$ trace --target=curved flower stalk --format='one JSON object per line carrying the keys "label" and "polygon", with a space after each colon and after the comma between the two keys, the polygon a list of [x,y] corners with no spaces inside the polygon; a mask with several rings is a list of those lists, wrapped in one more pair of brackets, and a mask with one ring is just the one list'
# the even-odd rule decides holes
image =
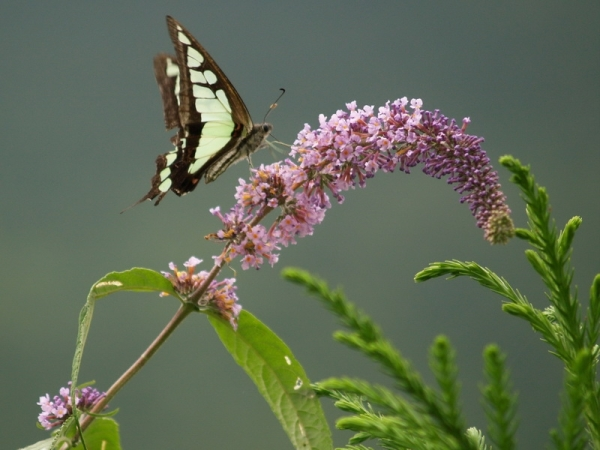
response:
{"label": "curved flower stalk", "polygon": [[[324,220],[326,210],[331,207],[329,193],[341,204],[344,200],[342,192],[357,186],[362,187],[379,171],[392,172],[397,169],[406,173],[419,164],[423,164],[423,172],[438,179],[448,175],[447,181],[462,195],[460,201],[468,204],[478,226],[484,230],[484,238],[493,244],[506,243],[515,233],[505,196],[500,189],[498,177],[481,145],[484,139],[464,133],[470,120],[465,118],[461,127],[437,111],[431,112],[422,110],[422,100],[402,98],[379,108],[378,113],[370,106],[358,109],[355,102],[347,104],[348,111],[339,111],[328,119],[323,115],[319,116],[320,127],[313,131],[307,123],[292,147],[289,159],[253,169],[249,183],[240,178],[235,197],[238,202],[225,214],[217,207],[210,212],[222,221],[223,229],[206,237],[227,243],[220,255],[213,257],[215,264],[212,270],[191,282],[179,283],[178,276],[191,277],[193,273],[179,272],[173,264],[174,275],[166,275],[188,301],[201,308],[221,267],[239,257],[243,269],[260,268],[266,261],[273,265],[278,261],[278,250],[296,242],[296,238],[311,235],[315,226]],[[211,305],[234,326],[240,307],[234,297],[220,306]],[[259,223],[277,207],[281,211],[269,228]],[[227,280],[227,284],[233,290],[234,279]]]}
{"label": "curved flower stalk", "polygon": [[[314,226],[323,220],[327,209],[331,207],[328,192],[341,204],[344,199],[342,192],[355,187],[365,187],[367,179],[374,177],[378,171],[391,172],[397,169],[406,173],[419,164],[423,164],[423,172],[437,178],[448,176],[448,183],[455,185],[454,189],[462,195],[460,201],[468,204],[478,227],[484,229],[484,238],[493,244],[506,243],[515,233],[505,196],[500,189],[498,177],[481,145],[482,138],[465,134],[469,119],[464,119],[461,127],[437,111],[423,111],[421,99],[409,100],[402,98],[379,108],[377,114],[370,105],[358,110],[355,102],[347,104],[348,111],[339,111],[328,119],[324,115],[319,116],[320,127],[314,131],[307,123],[291,149],[290,157],[297,157],[297,163],[290,159],[255,169],[249,183],[241,179],[236,194],[237,204],[227,213],[222,213],[218,207],[210,211],[224,224],[223,230],[207,237],[228,242],[222,254],[213,258],[218,266],[240,256],[243,269],[260,267],[266,259],[273,266],[278,260],[277,252],[283,246],[296,243],[295,238],[312,234]],[[270,212],[279,206],[282,211],[269,229],[258,223]]]}

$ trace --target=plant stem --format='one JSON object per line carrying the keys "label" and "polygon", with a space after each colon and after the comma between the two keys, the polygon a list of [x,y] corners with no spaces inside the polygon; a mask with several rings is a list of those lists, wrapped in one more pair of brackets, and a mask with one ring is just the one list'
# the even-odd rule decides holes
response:
{"label": "plant stem", "polygon": [[[195,310],[195,306],[190,303],[183,303],[181,306],[166,326],[150,345],[134,363],[113,384],[108,390],[105,397],[101,401],[96,404],[90,412],[98,415],[108,403],[118,392],[136,373],[140,371],[178,326],[189,314]],[[93,415],[85,415],[81,422],[81,429],[84,430],[92,423],[95,418]]]}

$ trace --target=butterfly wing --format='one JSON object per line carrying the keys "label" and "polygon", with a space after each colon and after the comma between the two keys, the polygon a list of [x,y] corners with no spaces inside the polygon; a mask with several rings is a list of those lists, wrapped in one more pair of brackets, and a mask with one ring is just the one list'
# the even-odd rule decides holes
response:
{"label": "butterfly wing", "polygon": [[167,130],[177,127],[181,128],[181,123],[179,117],[179,101],[175,93],[176,80],[180,70],[176,57],[161,53],[154,58],[154,72],[162,99],[165,123]]}
{"label": "butterfly wing", "polygon": [[204,48],[184,27],[171,17],[167,15],[167,23],[170,36],[175,48],[180,70],[179,79],[174,88],[179,101],[179,111],[180,121],[182,126],[196,125],[208,121],[214,121],[212,117],[202,117],[208,114],[224,114],[223,123],[229,122],[242,125],[248,132],[252,127],[252,121],[249,113],[241,98],[227,77],[210,55]]}
{"label": "butterfly wing", "polygon": [[154,60],[155,75],[162,98],[166,129],[178,128],[178,134],[171,139],[176,149],[157,157],[156,162],[156,173],[152,179],[152,188],[139,202],[157,197],[156,206],[170,189],[180,196],[192,191],[204,175],[207,183],[213,181],[232,164],[249,156],[260,147],[272,128],[269,124],[253,125],[250,115],[240,96],[226,76],[202,45],[180,24],[173,17],[167,16],[168,31],[176,51],[175,57],[164,54],[157,55]]}
{"label": "butterfly wing", "polygon": [[237,147],[253,128],[252,120],[246,107],[241,98],[224,73],[204,48],[184,27],[171,17],[167,16],[168,31],[176,51],[176,58],[165,54],[158,54],[154,60],[154,71],[162,98],[165,123],[167,129],[178,128],[178,134],[172,138],[175,149],[156,158],[156,173],[152,179],[152,188],[140,201],[157,198],[155,204],[159,203],[169,190],[181,196],[194,189],[207,170],[223,154],[236,151]]}
{"label": "butterfly wing", "polygon": [[[176,51],[180,69],[179,78],[175,86],[175,94],[179,102],[179,117],[181,125],[176,144],[183,150],[182,163],[173,177],[173,190],[180,196],[194,189],[197,184],[214,163],[220,160],[225,154],[236,154],[239,144],[253,128],[251,117],[241,98],[227,77],[205,49],[184,27],[171,17],[167,17],[168,30]],[[215,177],[205,181],[213,181]]]}

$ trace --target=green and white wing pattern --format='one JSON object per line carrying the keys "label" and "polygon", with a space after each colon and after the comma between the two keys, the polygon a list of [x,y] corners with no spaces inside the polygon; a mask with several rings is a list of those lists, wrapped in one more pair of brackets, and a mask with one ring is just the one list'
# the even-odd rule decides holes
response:
{"label": "green and white wing pattern", "polygon": [[154,71],[163,102],[164,116],[167,129],[178,128],[178,134],[171,139],[175,147],[171,152],[159,156],[156,160],[157,171],[152,180],[152,188],[138,203],[148,199],[152,200],[157,197],[156,206],[170,190],[180,196],[195,189],[202,176],[206,183],[213,181],[231,165],[245,158],[249,159],[251,154],[260,148],[272,129],[270,124],[253,124],[247,109],[241,98],[226,76],[205,49],[184,27],[171,17],[167,16],[168,30],[176,52],[175,57],[164,54],[157,55],[154,60]]}

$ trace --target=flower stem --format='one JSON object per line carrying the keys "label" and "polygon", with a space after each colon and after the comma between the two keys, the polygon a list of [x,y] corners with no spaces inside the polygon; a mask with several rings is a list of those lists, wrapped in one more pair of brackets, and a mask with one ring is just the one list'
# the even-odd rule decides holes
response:
{"label": "flower stem", "polygon": [[[136,361],[132,364],[130,368],[125,371],[118,380],[116,380],[106,393],[106,395],[102,400],[98,402],[90,412],[97,414],[101,412],[108,403],[118,392],[137,372],[141,370],[144,366],[173,332],[177,327],[189,314],[195,310],[194,305],[184,302],[166,326],[149,346]],[[93,415],[85,415],[81,422],[81,429],[84,430],[92,423],[95,418]]]}

